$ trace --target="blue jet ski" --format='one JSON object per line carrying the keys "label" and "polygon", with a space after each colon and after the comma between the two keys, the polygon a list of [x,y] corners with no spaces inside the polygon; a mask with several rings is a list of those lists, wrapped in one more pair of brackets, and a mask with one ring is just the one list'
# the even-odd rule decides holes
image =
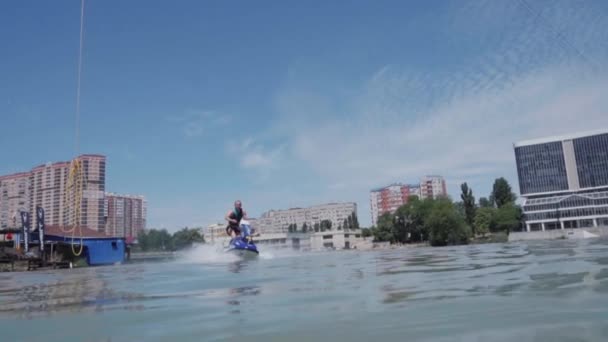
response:
{"label": "blue jet ski", "polygon": [[241,256],[255,256],[259,254],[257,247],[253,242],[251,238],[251,230],[250,226],[248,222],[244,220],[240,222],[241,235],[236,237],[231,240],[226,251],[234,253]]}

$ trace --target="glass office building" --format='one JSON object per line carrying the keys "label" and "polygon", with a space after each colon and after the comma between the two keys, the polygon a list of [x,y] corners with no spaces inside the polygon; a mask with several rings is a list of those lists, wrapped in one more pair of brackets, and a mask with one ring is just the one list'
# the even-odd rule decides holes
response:
{"label": "glass office building", "polygon": [[562,145],[559,141],[543,144],[526,146],[522,146],[515,149],[515,153],[521,194],[538,193],[563,190],[567,190],[568,186],[566,169]]}
{"label": "glass office building", "polygon": [[556,229],[608,226],[608,130],[596,132],[559,137],[546,138],[520,142],[514,145],[520,191],[525,200],[523,208],[527,231],[534,231]]}
{"label": "glass office building", "polygon": [[576,157],[576,163],[578,167],[578,175],[581,187],[588,188],[604,186],[608,186],[608,133],[604,134],[580,138],[574,140],[574,149]]}

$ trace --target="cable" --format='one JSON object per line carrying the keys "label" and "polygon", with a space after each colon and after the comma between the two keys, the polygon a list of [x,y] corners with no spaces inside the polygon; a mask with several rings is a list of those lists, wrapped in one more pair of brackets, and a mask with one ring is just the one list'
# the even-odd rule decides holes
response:
{"label": "cable", "polygon": [[[64,202],[64,207],[67,212],[67,223],[70,229],[60,228],[64,233],[71,234],[71,245],[72,251],[75,256],[80,256],[83,251],[83,234],[81,224],[82,199],[86,180],[79,154],[79,144],[80,134],[79,130],[80,124],[80,108],[81,86],[82,64],[82,55],[84,40],[84,12],[85,0],[81,0],[80,23],[80,33],[78,63],[76,100],[76,110],[75,145],[76,157],[70,164],[68,178],[65,185]],[[77,252],[74,246],[77,231],[80,238],[80,247]]]}
{"label": "cable", "polygon": [[85,0],[81,0],[80,35],[79,53],[78,62],[77,85],[76,108],[76,128],[75,143],[76,155],[80,154],[79,153],[79,141],[80,135],[79,131],[80,121],[80,108],[81,86],[82,62],[82,55],[84,40],[84,10]]}

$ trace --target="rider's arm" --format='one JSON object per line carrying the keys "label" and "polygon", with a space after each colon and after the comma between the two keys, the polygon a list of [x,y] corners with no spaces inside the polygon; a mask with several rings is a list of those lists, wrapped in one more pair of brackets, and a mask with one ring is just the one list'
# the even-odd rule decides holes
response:
{"label": "rider's arm", "polygon": [[237,223],[235,219],[233,219],[230,217],[232,213],[233,212],[229,211],[228,212],[225,217],[225,219],[229,222],[237,224],[235,223]]}

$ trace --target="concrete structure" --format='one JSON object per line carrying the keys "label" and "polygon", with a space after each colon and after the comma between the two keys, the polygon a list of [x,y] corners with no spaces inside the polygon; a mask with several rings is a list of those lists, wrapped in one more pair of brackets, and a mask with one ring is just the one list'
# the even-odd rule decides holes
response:
{"label": "concrete structure", "polygon": [[13,228],[19,227],[21,223],[20,222],[19,211],[30,211],[30,173],[26,172],[27,173],[19,173],[0,177],[0,229]]}
{"label": "concrete structure", "polygon": [[385,213],[393,213],[402,205],[407,204],[410,196],[414,196],[421,197],[421,187],[418,185],[412,185],[397,183],[370,191],[370,200],[372,223],[374,225],[376,224],[379,217]]}
{"label": "concrete structure", "polygon": [[513,232],[510,233],[508,239],[510,242],[515,241],[543,240],[564,239],[573,239],[600,238],[608,238],[608,226],[603,226],[605,227],[579,228],[556,229],[556,230]]}
{"label": "concrete structure", "polygon": [[539,231],[574,228],[588,228],[608,225],[608,130],[524,141],[514,144],[520,190],[524,202],[523,206],[526,231]]}
{"label": "concrete structure", "polygon": [[419,184],[414,185],[397,183],[371,190],[370,195],[370,201],[372,225],[376,225],[379,217],[385,213],[393,213],[401,206],[408,203],[410,196],[416,196],[422,199],[429,198],[437,198],[443,196],[447,196],[447,192],[445,180],[441,176],[433,175],[422,177]]}
{"label": "concrete structure", "polygon": [[207,226],[204,230],[203,235],[206,243],[212,243],[227,244],[230,238],[226,233],[227,224],[216,223]]}
{"label": "concrete structure", "polygon": [[105,231],[107,235],[129,238],[136,238],[140,232],[146,228],[147,202],[143,196],[139,195],[121,195],[113,193],[106,193],[104,201],[104,213],[106,226]]}
{"label": "concrete structure", "polygon": [[435,175],[430,175],[422,178],[420,182],[420,189],[422,199],[430,198],[435,199],[440,197],[447,196],[447,192],[445,180],[441,176]]}
{"label": "concrete structure", "polygon": [[335,249],[339,250],[344,249],[357,249],[360,244],[362,245],[364,241],[361,236],[361,229],[343,231],[334,230],[322,232],[300,233],[287,233],[287,243],[294,249],[318,251],[318,250],[331,249]]}
{"label": "concrete structure", "polygon": [[276,233],[286,233],[290,224],[295,224],[300,232],[305,224],[308,229],[312,229],[315,224],[320,224],[323,220],[328,220],[332,222],[332,229],[336,230],[339,227],[343,226],[345,220],[354,213],[356,217],[357,211],[357,205],[353,202],[347,202],[345,203],[331,203],[313,206],[305,208],[295,208],[284,210],[271,210],[261,215],[259,219],[252,221],[252,227],[256,228],[261,234]]}

